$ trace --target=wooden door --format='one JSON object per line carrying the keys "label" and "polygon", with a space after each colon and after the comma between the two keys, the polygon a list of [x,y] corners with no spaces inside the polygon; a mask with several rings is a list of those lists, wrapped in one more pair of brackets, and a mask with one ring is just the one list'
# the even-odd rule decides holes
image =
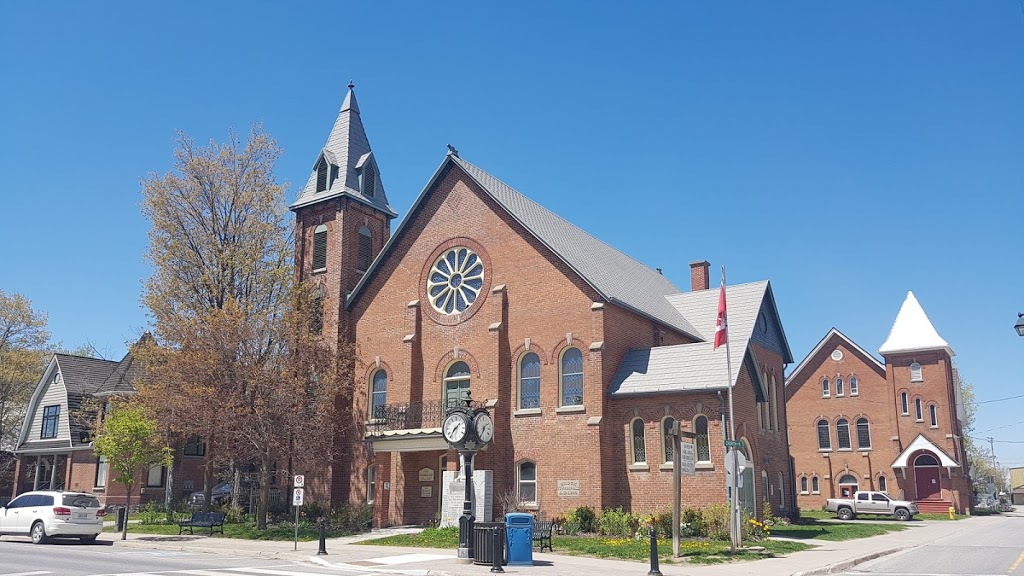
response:
{"label": "wooden door", "polygon": [[917,500],[939,499],[941,494],[940,479],[940,469],[938,465],[938,461],[930,455],[927,454],[916,457],[914,466]]}

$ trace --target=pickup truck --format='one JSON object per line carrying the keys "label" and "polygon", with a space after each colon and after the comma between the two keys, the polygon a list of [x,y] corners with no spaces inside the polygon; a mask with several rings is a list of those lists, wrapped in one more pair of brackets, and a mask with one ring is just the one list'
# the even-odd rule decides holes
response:
{"label": "pickup truck", "polygon": [[858,515],[867,514],[890,515],[897,520],[902,521],[909,520],[920,511],[914,502],[891,499],[888,495],[882,492],[857,491],[852,499],[838,499],[832,498],[827,500],[826,509],[837,514],[838,518],[842,520],[852,520]]}

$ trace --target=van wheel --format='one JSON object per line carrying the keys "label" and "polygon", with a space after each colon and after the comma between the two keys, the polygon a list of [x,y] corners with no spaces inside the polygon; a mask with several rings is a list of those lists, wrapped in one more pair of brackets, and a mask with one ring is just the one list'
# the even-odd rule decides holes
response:
{"label": "van wheel", "polygon": [[37,521],[32,527],[30,533],[31,540],[33,544],[41,544],[46,543],[48,539],[45,532],[45,527],[41,521]]}
{"label": "van wheel", "polygon": [[95,543],[97,539],[98,535],[94,534],[95,535],[85,536],[81,536],[80,538],[80,542],[84,544],[88,544]]}
{"label": "van wheel", "polygon": [[843,507],[838,509],[837,513],[839,520],[851,520],[855,517],[852,509],[847,507]]}
{"label": "van wheel", "polygon": [[901,508],[894,511],[894,518],[898,521],[906,521],[910,520],[911,516],[908,510]]}

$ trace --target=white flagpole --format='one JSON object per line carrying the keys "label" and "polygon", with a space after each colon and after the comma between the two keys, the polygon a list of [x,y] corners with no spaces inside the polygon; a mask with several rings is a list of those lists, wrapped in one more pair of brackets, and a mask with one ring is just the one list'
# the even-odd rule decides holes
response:
{"label": "white flagpole", "polygon": [[[741,516],[739,508],[738,480],[739,474],[738,450],[733,446],[733,457],[730,492],[731,496],[730,516],[731,552],[735,553],[737,549],[742,547],[742,539]],[[733,406],[733,381],[731,367],[731,362],[727,297],[725,303],[725,314],[724,322],[728,385],[728,401],[730,430],[729,434],[730,440],[736,442],[736,430]],[[722,271],[721,291],[725,292],[726,280],[725,268],[723,264]]]}

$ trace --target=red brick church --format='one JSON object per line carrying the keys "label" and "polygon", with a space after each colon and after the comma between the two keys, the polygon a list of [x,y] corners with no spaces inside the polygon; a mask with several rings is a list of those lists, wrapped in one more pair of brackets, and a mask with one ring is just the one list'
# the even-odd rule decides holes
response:
{"label": "red brick church", "polygon": [[[708,262],[691,263],[691,290],[684,292],[661,274],[585,232],[450,150],[394,231],[395,209],[391,206],[351,86],[326,143],[312,164],[309,179],[295,202],[298,278],[318,287],[324,312],[323,337],[353,345],[357,359],[353,403],[361,423],[359,436],[347,439],[328,467],[332,501],[374,504],[376,524],[426,524],[440,518],[444,471],[457,469],[457,453],[449,451],[439,428],[447,404],[472,391],[472,398],[491,411],[496,432],[492,446],[477,455],[475,469],[492,471],[494,498],[511,494],[527,507],[554,516],[583,505],[600,508],[622,506],[637,512],[661,511],[671,505],[672,449],[664,434],[675,421],[695,435],[696,473],[683,478],[683,502],[690,507],[725,502],[724,438],[728,381],[724,348],[713,349],[718,289],[710,289]],[[792,509],[794,487],[789,458],[783,370],[793,361],[768,280],[727,287],[737,431],[748,462],[741,495],[745,508],[757,515],[767,501],[780,513]]]}

